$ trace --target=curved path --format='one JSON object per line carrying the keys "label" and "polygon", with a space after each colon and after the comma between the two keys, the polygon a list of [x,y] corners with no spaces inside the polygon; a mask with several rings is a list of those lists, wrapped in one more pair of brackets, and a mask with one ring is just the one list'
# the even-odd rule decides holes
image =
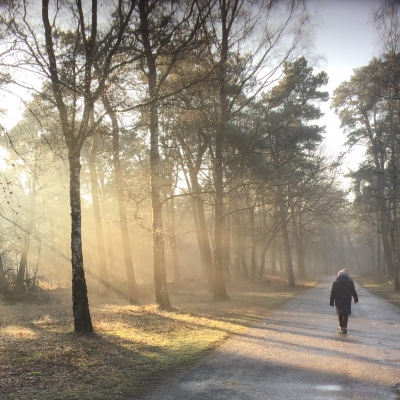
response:
{"label": "curved path", "polygon": [[323,277],[318,285],[286,303],[241,335],[229,340],[194,367],[167,384],[157,388],[148,399],[181,400],[236,400],[259,399],[281,400],[376,399],[389,400],[400,399],[400,309],[368,292],[356,284],[356,289],[359,295],[359,303],[352,307],[352,314],[349,319],[347,335],[339,333],[336,314],[329,304],[329,294],[334,277]]}

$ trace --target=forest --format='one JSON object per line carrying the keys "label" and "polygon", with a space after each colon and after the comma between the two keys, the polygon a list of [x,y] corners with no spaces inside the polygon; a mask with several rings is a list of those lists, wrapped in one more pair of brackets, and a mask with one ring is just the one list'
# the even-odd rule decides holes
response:
{"label": "forest", "polygon": [[[189,285],[205,283],[210,297],[216,301],[229,300],[228,282],[261,282],[266,275],[283,277],[292,289],[298,280],[332,274],[345,267],[355,274],[373,274],[400,291],[397,251],[400,245],[398,210],[400,195],[400,107],[399,4],[395,1],[383,1],[374,18],[382,43],[382,52],[363,67],[355,69],[351,79],[343,82],[330,97],[325,88],[329,78],[310,51],[312,28],[306,1],[184,0],[62,0],[7,0],[0,2],[0,94],[6,101],[0,115],[0,182],[3,194],[0,206],[0,292],[4,298],[19,301],[39,297],[56,288],[72,290],[72,317],[75,333],[93,333],[90,303],[93,292],[105,297],[117,293],[133,305],[141,304],[142,287],[150,284],[158,310],[173,310],[169,289],[172,284]],[[324,141],[325,128],[320,121],[322,103],[329,103],[338,115],[347,138],[347,150],[360,145],[366,149],[358,168],[344,173],[343,155],[332,156]]]}

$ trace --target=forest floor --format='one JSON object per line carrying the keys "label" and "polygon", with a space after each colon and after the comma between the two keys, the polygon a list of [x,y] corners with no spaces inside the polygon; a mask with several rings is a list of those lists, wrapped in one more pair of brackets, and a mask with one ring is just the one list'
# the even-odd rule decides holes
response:
{"label": "forest floor", "polygon": [[87,336],[80,336],[73,333],[72,309],[70,288],[47,291],[47,300],[12,303],[0,299],[0,399],[59,400],[63,399],[110,400],[129,398],[140,398],[150,388],[192,365],[212,349],[217,347],[232,335],[239,334],[262,318],[271,310],[315,284],[316,282],[298,282],[296,289],[290,289],[285,281],[276,277],[266,277],[263,282],[255,283],[244,281],[226,284],[231,300],[224,302],[214,302],[204,283],[194,281],[170,286],[170,297],[174,312],[159,311],[152,302],[153,296],[150,286],[141,288],[142,306],[129,305],[125,299],[117,294],[106,297],[89,293],[89,301],[95,334]]}

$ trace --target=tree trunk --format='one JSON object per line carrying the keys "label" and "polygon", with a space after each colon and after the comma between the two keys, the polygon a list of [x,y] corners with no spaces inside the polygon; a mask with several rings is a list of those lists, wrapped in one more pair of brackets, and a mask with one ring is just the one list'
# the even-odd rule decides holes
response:
{"label": "tree trunk", "polygon": [[239,230],[240,232],[240,218],[239,214],[236,214],[234,241],[234,268],[235,274],[236,276],[240,276],[241,272],[240,265],[240,246],[241,246]]}
{"label": "tree trunk", "polygon": [[261,259],[259,274],[258,278],[260,279],[258,280],[262,280],[264,275],[266,259],[266,255],[268,250],[267,246],[264,246],[263,250],[262,250],[260,259]]}
{"label": "tree trunk", "polygon": [[286,209],[283,198],[280,198],[279,203],[279,210],[281,222],[282,234],[283,246],[285,257],[286,270],[288,279],[288,283],[290,287],[295,287],[295,281],[292,261],[290,244],[288,231],[287,224],[287,216]]}
{"label": "tree trunk", "polygon": [[323,271],[325,275],[329,274],[329,269],[327,256],[326,252],[326,248],[325,235],[323,235],[322,238],[322,249],[323,267]]}
{"label": "tree trunk", "polygon": [[361,269],[361,266],[358,260],[357,255],[356,253],[353,245],[349,235],[348,234],[346,230],[345,233],[345,234],[351,249],[355,260],[357,265],[358,269]]}
{"label": "tree trunk", "polygon": [[[267,253],[271,245],[275,240],[276,231],[277,230],[273,231],[272,235],[266,243],[263,249],[261,256],[261,265],[259,273],[259,279],[262,279],[264,274],[266,253]],[[275,253],[275,269],[273,273],[274,275],[276,272],[276,251]]]}
{"label": "tree trunk", "polygon": [[165,310],[171,309],[170,299],[169,298],[166,273],[164,237],[162,218],[162,205],[160,197],[160,165],[159,142],[159,132],[157,80],[157,75],[156,56],[152,53],[152,49],[149,37],[149,27],[148,14],[149,12],[147,0],[139,0],[140,26],[140,32],[144,47],[146,61],[146,65],[148,69],[147,78],[148,88],[151,101],[149,108],[150,151],[150,181],[152,205],[152,225],[153,247],[154,282],[155,290],[155,297],[156,303],[160,309]]}
{"label": "tree trunk", "polygon": [[339,234],[340,246],[340,250],[342,261],[342,267],[345,268],[347,267],[346,259],[345,250],[343,239],[343,233],[340,223],[339,226]]}
{"label": "tree trunk", "polygon": [[214,228],[214,268],[213,291],[215,299],[225,300],[229,298],[226,290],[223,272],[222,259],[222,230],[224,215],[224,193],[223,176],[224,168],[223,155],[225,139],[228,123],[228,117],[227,77],[228,41],[229,30],[227,23],[228,10],[225,4],[220,3],[220,7],[222,26],[222,32],[220,52],[219,72],[219,107],[220,105],[219,126],[215,133],[214,185],[215,189]]}
{"label": "tree trunk", "polygon": [[174,197],[171,197],[169,202],[170,216],[170,224],[169,228],[170,234],[170,244],[172,257],[174,276],[174,280],[177,284],[181,282],[181,274],[179,257],[177,245],[176,234],[176,223],[175,212]]}
{"label": "tree trunk", "polygon": [[73,311],[75,332],[80,333],[88,333],[93,332],[89,308],[86,283],[83,264],[82,243],[81,209],[80,188],[80,172],[81,168],[79,151],[77,154],[69,154],[70,178],[70,197],[71,219],[71,226],[72,280],[72,289]]}
{"label": "tree trunk", "polygon": [[196,193],[196,208],[198,213],[197,217],[198,217],[199,226],[201,237],[202,250],[205,262],[208,284],[211,289],[213,288],[213,277],[214,269],[212,253],[206,219],[205,214],[204,203],[201,197],[200,192],[200,187],[197,174],[195,171],[190,171],[190,178],[193,192]]}
{"label": "tree trunk", "polygon": [[277,243],[277,260],[279,264],[279,270],[280,276],[284,276],[285,272],[285,269],[283,257],[283,251],[282,242],[280,239]]}
{"label": "tree trunk", "polygon": [[92,194],[92,203],[94,215],[96,234],[97,244],[99,255],[99,279],[100,287],[107,292],[109,288],[106,259],[106,255],[104,239],[104,235],[101,214],[100,210],[99,191],[96,167],[96,157],[99,145],[99,141],[100,137],[98,133],[92,137],[92,146],[89,158],[89,166]]}
{"label": "tree trunk", "polygon": [[376,266],[377,274],[378,275],[380,276],[382,273],[382,265],[381,263],[382,259],[381,240],[381,236],[378,234],[376,238],[377,256],[377,262]]}
{"label": "tree trunk", "polygon": [[24,281],[27,269],[27,263],[28,255],[30,247],[30,238],[33,227],[33,222],[34,221],[30,220],[26,230],[29,231],[25,233],[24,236],[23,246],[20,261],[18,271],[16,278],[14,290],[17,293],[22,293],[24,290]]}
{"label": "tree trunk", "polygon": [[292,219],[294,228],[293,231],[295,237],[296,245],[297,263],[299,278],[304,279],[306,278],[305,259],[305,251],[302,236],[301,224],[300,213],[299,214],[299,223],[297,223],[296,216],[295,214]]}
{"label": "tree trunk", "polygon": [[[35,175],[31,177],[32,182],[30,195],[29,216],[29,220],[24,236],[23,247],[21,255],[19,267],[17,275],[14,289],[16,293],[22,293],[24,290],[24,285],[23,285],[27,269],[27,265],[28,255],[30,247],[30,239],[33,228],[35,211],[36,193],[36,180]],[[36,159],[35,162],[36,165]]]}
{"label": "tree trunk", "polygon": [[250,220],[251,240],[251,275],[250,273],[251,280],[255,280],[256,274],[256,250],[257,244],[255,230],[254,210],[253,206],[251,209],[250,207]]}
{"label": "tree trunk", "polygon": [[237,237],[238,239],[238,257],[241,275],[247,278],[249,278],[249,273],[248,273],[246,257],[245,248],[246,243],[245,242],[245,237],[243,233],[243,228],[241,222],[240,216],[238,215]]}
{"label": "tree trunk", "polygon": [[5,275],[4,267],[3,262],[3,253],[0,253],[0,291],[6,292],[7,290],[8,292],[8,284]]}
{"label": "tree trunk", "polygon": [[379,172],[377,175],[378,187],[379,215],[380,219],[380,228],[384,253],[388,274],[390,278],[394,278],[394,272],[393,261],[390,243],[389,239],[390,235],[389,221],[387,208],[386,201],[384,194],[385,183],[384,182],[383,172]]}
{"label": "tree trunk", "polygon": [[128,299],[131,304],[139,304],[139,297],[133,264],[132,254],[130,245],[130,241],[125,206],[123,198],[123,183],[121,177],[120,152],[120,141],[119,143],[120,135],[119,124],[115,113],[108,99],[104,96],[103,103],[110,118],[112,123],[113,151],[113,161],[115,182],[119,215],[122,240],[127,278],[128,292]]}
{"label": "tree trunk", "polygon": [[276,275],[277,257],[277,240],[275,236],[274,238],[271,250],[271,273],[272,275]]}
{"label": "tree trunk", "polygon": [[228,215],[225,219],[225,222],[223,226],[223,266],[224,276],[226,281],[229,282],[231,281],[230,266],[230,218]]}
{"label": "tree trunk", "polygon": [[400,291],[400,286],[398,264],[397,239],[398,234],[397,231],[397,226],[398,222],[397,217],[397,182],[398,174],[397,176],[396,157],[396,148],[393,131],[392,131],[391,166],[390,170],[391,184],[391,209],[392,213],[391,224],[391,230],[390,234],[392,251],[393,268],[394,286],[394,291]]}
{"label": "tree trunk", "polygon": [[[193,219],[196,235],[198,245],[201,261],[203,276],[204,279],[209,279],[208,268],[207,269],[206,257],[204,252],[204,248],[202,234],[200,228],[198,212],[195,196],[190,196],[190,198],[192,209],[192,213]],[[184,168],[183,171],[189,192],[193,192],[192,185]],[[210,281],[208,281],[208,282],[210,286]]]}

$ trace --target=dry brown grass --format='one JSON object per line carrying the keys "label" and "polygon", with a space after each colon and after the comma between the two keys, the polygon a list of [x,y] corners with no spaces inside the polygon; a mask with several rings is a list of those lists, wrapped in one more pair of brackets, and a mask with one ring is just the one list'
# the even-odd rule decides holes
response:
{"label": "dry brown grass", "polygon": [[[96,333],[89,336],[79,336],[73,333],[70,292],[59,290],[53,291],[48,302],[36,304],[18,303],[0,305],[0,372],[1,376],[0,399],[58,400],[64,399],[107,400],[140,397],[145,391],[172,374],[191,364],[231,335],[240,333],[253,322],[266,315],[269,311],[314,282],[300,282],[295,290],[289,289],[284,281],[270,277],[264,283],[254,284],[244,281],[228,284],[231,300],[226,302],[213,302],[204,285],[196,281],[179,286],[171,285],[171,302],[176,309],[173,313],[160,311],[151,303],[136,306],[128,305],[123,297],[113,296],[106,298],[94,295],[90,296],[92,319]],[[142,298],[149,299],[150,295],[142,287]]]}
{"label": "dry brown grass", "polygon": [[381,277],[369,276],[360,276],[356,278],[358,283],[373,293],[389,301],[400,308],[400,292],[394,290],[394,285],[393,281],[388,280]]}

